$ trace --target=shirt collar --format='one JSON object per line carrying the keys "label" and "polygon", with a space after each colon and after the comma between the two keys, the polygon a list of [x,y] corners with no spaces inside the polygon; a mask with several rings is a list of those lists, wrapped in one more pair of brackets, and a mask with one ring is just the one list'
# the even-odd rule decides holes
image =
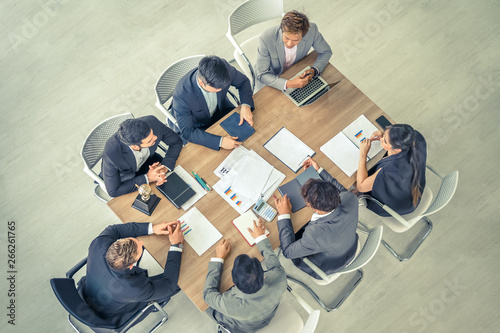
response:
{"label": "shirt collar", "polygon": [[325,214],[323,214],[313,213],[312,218],[311,216],[311,221],[315,221],[323,217],[325,217],[331,214],[335,211],[335,209]]}

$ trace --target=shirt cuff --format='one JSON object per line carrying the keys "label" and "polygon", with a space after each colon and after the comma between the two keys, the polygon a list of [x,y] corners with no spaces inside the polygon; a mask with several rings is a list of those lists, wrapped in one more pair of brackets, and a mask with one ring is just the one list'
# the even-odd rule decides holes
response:
{"label": "shirt cuff", "polygon": [[209,261],[213,262],[217,262],[224,263],[224,259],[220,258],[216,258],[214,257]]}
{"label": "shirt cuff", "polygon": [[278,216],[278,220],[287,219],[291,219],[290,214],[283,214]]}
{"label": "shirt cuff", "polygon": [[243,105],[245,105],[249,107],[250,107],[250,110],[252,108],[249,104],[245,103],[240,104]]}
{"label": "shirt cuff", "polygon": [[180,247],[170,246],[169,251],[174,251],[181,252],[183,251]]}
{"label": "shirt cuff", "polygon": [[259,237],[255,238],[255,242],[258,243],[263,240],[267,238],[268,237],[264,234],[265,235],[257,236]]}
{"label": "shirt cuff", "polygon": [[288,90],[287,89],[287,84],[288,80],[285,81],[283,92],[284,91]]}
{"label": "shirt cuff", "polygon": [[219,147],[222,147],[222,143],[223,137],[220,138]]}
{"label": "shirt cuff", "polygon": [[311,68],[315,71],[314,77],[316,77],[320,75],[320,73],[318,69],[316,67],[312,66]]}
{"label": "shirt cuff", "polygon": [[149,181],[146,173],[144,176],[147,184],[149,185]]}
{"label": "shirt cuff", "polygon": [[153,228],[152,223],[149,223],[148,230],[148,235],[154,234],[153,233]]}
{"label": "shirt cuff", "polygon": [[322,167],[321,166],[317,172],[319,174],[325,169]]}

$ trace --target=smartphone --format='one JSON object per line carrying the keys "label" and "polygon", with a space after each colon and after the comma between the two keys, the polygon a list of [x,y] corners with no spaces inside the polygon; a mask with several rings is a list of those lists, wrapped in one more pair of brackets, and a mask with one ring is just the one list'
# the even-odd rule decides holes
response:
{"label": "smartphone", "polygon": [[391,124],[388,119],[384,116],[380,116],[380,117],[376,119],[377,124],[380,126],[385,130],[386,127],[391,125]]}

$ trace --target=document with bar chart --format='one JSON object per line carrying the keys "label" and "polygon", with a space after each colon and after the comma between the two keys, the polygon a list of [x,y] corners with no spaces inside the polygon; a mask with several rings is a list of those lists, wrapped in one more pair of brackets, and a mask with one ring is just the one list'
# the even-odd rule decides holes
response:
{"label": "document with bar chart", "polygon": [[220,239],[222,238],[222,235],[202,213],[195,207],[193,207],[178,219],[181,223],[181,230],[187,243],[194,249],[196,253],[200,256],[212,246]]}
{"label": "document with bar chart", "polygon": [[[346,174],[351,177],[357,170],[359,159],[359,146],[362,141],[370,138],[373,133],[379,129],[374,125],[363,115],[361,115],[341,132],[335,136],[321,147],[320,150],[328,157]],[[373,158],[383,149],[380,144],[379,140],[372,142],[370,150],[368,154],[367,161]]]}

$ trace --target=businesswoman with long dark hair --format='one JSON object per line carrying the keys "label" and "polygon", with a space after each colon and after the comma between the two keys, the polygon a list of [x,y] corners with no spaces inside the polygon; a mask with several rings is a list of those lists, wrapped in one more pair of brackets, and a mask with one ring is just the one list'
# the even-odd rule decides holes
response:
{"label": "businesswoman with long dark hair", "polygon": [[[387,127],[385,132],[375,131],[369,140],[364,140],[360,146],[360,156],[357,177],[357,190],[368,194],[402,215],[410,213],[418,206],[425,184],[426,153],[426,142],[422,135],[407,124],[396,124]],[[380,140],[381,145],[387,152],[386,156],[380,161],[368,172],[366,165],[367,154],[371,146],[371,141]],[[368,200],[367,207],[379,215],[384,216],[390,215],[373,201]]]}

